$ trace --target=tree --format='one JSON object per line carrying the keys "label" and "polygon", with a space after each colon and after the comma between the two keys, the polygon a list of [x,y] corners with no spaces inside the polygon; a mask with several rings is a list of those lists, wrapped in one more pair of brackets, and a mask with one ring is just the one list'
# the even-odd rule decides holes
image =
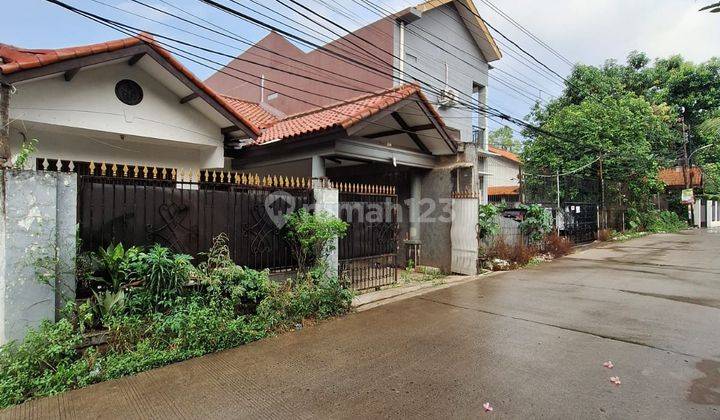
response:
{"label": "tree", "polygon": [[[577,175],[594,180],[598,179],[601,159],[605,183],[606,202],[617,202],[644,209],[650,205],[652,194],[659,191],[661,186],[657,178],[659,162],[653,151],[655,145],[663,143],[672,136],[664,121],[666,117],[663,110],[654,107],[645,100],[631,93],[619,97],[589,98],[579,103],[556,108],[550,113],[542,113],[542,128],[556,136],[531,134],[531,140],[526,142],[523,154],[523,159],[527,173],[546,174],[563,173],[583,168]],[[585,192],[567,187],[561,192],[565,200],[586,200]],[[527,187],[532,188],[533,177],[526,177]]]}
{"label": "tree", "polygon": [[503,127],[493,130],[489,133],[488,137],[490,145],[515,153],[520,153],[522,150],[522,141],[513,137],[513,130],[508,126],[503,126]]}

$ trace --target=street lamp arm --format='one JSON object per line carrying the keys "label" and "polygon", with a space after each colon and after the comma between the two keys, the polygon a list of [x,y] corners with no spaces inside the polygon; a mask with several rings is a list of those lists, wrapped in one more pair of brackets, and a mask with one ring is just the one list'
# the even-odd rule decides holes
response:
{"label": "street lamp arm", "polygon": [[715,144],[709,144],[704,146],[703,146],[697,149],[691,153],[688,157],[688,159],[689,159],[696,153],[704,149],[715,146]]}

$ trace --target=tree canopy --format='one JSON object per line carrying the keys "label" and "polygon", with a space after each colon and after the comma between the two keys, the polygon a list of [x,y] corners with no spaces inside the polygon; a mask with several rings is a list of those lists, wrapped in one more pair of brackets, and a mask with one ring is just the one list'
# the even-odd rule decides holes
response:
{"label": "tree canopy", "polygon": [[[527,174],[525,180],[528,185],[539,184],[541,180],[532,178],[532,174],[564,173],[579,168],[578,176],[597,180],[602,162],[607,202],[621,203],[640,208],[648,206],[652,195],[661,188],[657,180],[658,167],[675,165],[683,143],[681,116],[688,125],[690,132],[689,152],[707,144],[720,143],[720,131],[717,126],[720,115],[720,59],[714,58],[704,63],[695,64],[677,56],[657,60],[651,65],[647,55],[640,52],[631,52],[625,65],[609,59],[603,66],[576,65],[568,79],[562,95],[545,105],[537,104],[530,116],[534,123],[553,135],[527,129],[523,133],[527,139],[524,144],[523,157]],[[708,147],[693,157],[698,163],[714,163],[720,161],[717,147]],[[583,200],[582,193],[579,189],[563,188],[564,199]]]}
{"label": "tree canopy", "polygon": [[518,154],[522,151],[523,144],[521,140],[514,137],[512,128],[508,126],[504,126],[491,131],[488,135],[489,145],[499,148]]}

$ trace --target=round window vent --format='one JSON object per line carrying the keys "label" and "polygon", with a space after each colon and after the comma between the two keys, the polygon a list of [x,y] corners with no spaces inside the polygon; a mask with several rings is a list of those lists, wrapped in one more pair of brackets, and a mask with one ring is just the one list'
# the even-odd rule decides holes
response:
{"label": "round window vent", "polygon": [[134,81],[125,79],[118,82],[115,87],[115,92],[118,99],[125,104],[133,106],[138,104],[142,101],[143,97],[143,91],[140,85]]}

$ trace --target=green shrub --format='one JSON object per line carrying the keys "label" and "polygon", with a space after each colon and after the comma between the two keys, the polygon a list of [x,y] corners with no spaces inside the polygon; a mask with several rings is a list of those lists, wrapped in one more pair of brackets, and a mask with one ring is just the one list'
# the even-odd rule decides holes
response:
{"label": "green shrub", "polygon": [[493,204],[487,204],[485,205],[480,205],[478,209],[478,230],[481,238],[485,238],[499,234],[500,226],[496,218],[503,210],[503,206],[497,206]]}
{"label": "green shrub", "polygon": [[142,283],[142,285],[153,297],[156,303],[162,304],[171,299],[179,293],[182,287],[188,283],[192,266],[190,262],[193,257],[183,254],[172,254],[168,248],[159,245],[155,245],[146,252],[140,252],[127,266],[127,271],[130,278]]}
{"label": "green shrub", "polygon": [[[192,267],[188,256],[171,254],[168,249],[156,245],[147,252],[138,251],[126,259],[127,251],[119,252],[117,246],[106,249],[106,260],[113,263],[112,267],[126,276],[118,282],[122,288],[118,294],[109,290],[96,295],[96,307],[70,305],[65,318],[56,323],[44,322],[38,329],[30,331],[23,343],[13,343],[0,347],[0,408],[105,380],[122,377],[190,358],[238,346],[256,340],[310,318],[320,319],[345,313],[349,310],[353,294],[336,277],[327,275],[323,267],[311,269],[297,280],[281,284],[270,282],[267,271],[257,271],[237,266],[231,260],[224,239],[220,237],[206,256],[206,260],[196,268]],[[85,350],[80,349],[87,327],[97,323],[92,314],[97,314],[106,331],[107,345],[101,353],[92,348]],[[200,281],[188,284],[191,274]]]}
{"label": "green shrub", "polygon": [[533,204],[529,205],[521,205],[520,208],[526,211],[523,219],[519,225],[519,229],[529,238],[531,243],[535,244],[539,243],[549,234],[552,229],[552,216],[550,212],[538,204]]}
{"label": "green shrub", "polygon": [[646,229],[650,232],[676,232],[681,230],[687,228],[687,223],[681,219],[675,212],[665,211],[655,211],[650,213],[646,217]]}
{"label": "green shrub", "polygon": [[285,226],[286,235],[290,242],[301,273],[307,272],[310,268],[322,265],[325,257],[335,249],[331,244],[333,239],[345,236],[348,224],[338,218],[326,212],[311,213],[304,209],[300,209],[286,217],[287,222]]}

